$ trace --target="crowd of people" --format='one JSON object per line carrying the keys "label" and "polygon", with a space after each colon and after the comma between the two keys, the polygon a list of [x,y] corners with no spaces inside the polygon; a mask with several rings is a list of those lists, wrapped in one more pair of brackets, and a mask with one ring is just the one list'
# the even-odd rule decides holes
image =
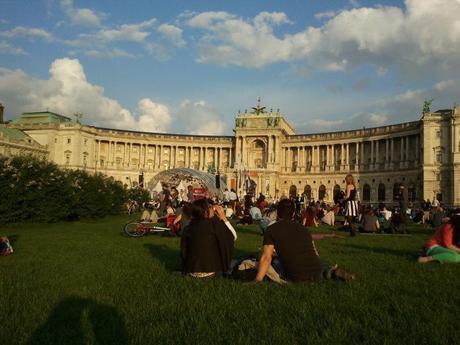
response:
{"label": "crowd of people", "polygon": [[345,178],[344,191],[336,197],[334,204],[328,204],[322,201],[307,200],[305,196],[294,195],[290,197],[283,197],[278,200],[269,200],[261,193],[257,199],[247,195],[240,199],[234,189],[226,190],[221,198],[208,195],[196,197],[191,186],[186,191],[178,191],[175,187],[165,188],[150,202],[143,205],[142,221],[155,222],[163,221],[170,230],[169,234],[173,236],[181,236],[181,248],[182,270],[184,274],[197,278],[205,278],[230,274],[231,271],[241,266],[238,260],[233,259],[233,245],[237,238],[237,234],[232,224],[242,225],[259,224],[263,238],[263,248],[260,260],[255,263],[253,273],[255,282],[263,281],[268,272],[276,274],[279,281],[314,281],[326,278],[353,279],[354,275],[337,267],[328,265],[320,256],[316,248],[309,229],[325,224],[333,230],[343,230],[354,236],[360,233],[407,233],[406,225],[409,221],[421,224],[429,224],[439,229],[431,240],[426,244],[424,253],[418,261],[422,263],[434,261],[447,262],[460,262],[460,250],[458,246],[460,221],[460,210],[449,217],[440,204],[424,203],[421,208],[415,208],[404,201],[402,189],[396,206],[390,209],[383,203],[374,208],[370,205],[360,205],[357,199],[357,191],[352,174]]}

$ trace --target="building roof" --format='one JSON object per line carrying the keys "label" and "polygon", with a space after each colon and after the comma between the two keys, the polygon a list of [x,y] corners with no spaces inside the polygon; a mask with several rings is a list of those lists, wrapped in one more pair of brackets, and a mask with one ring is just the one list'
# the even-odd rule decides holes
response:
{"label": "building roof", "polygon": [[47,111],[42,112],[32,112],[24,113],[16,119],[10,122],[12,124],[39,124],[58,123],[73,122],[70,118],[53,112]]}
{"label": "building roof", "polygon": [[30,144],[35,143],[34,139],[24,132],[18,129],[5,127],[1,126],[3,127],[0,127],[0,135],[14,141],[21,141],[26,142]]}

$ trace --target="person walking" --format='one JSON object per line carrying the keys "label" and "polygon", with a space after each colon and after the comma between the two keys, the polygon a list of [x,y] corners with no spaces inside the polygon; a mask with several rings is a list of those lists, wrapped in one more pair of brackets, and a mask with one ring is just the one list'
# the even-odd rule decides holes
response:
{"label": "person walking", "polygon": [[346,184],[344,200],[345,204],[345,217],[347,221],[347,226],[350,232],[350,236],[356,236],[355,223],[356,218],[359,212],[358,209],[358,204],[356,200],[356,188],[354,178],[351,174],[348,174],[345,179]]}

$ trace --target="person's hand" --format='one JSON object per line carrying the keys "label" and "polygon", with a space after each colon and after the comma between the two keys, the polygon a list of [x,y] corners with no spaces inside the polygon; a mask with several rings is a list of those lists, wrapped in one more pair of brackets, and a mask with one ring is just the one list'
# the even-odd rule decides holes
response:
{"label": "person's hand", "polygon": [[225,221],[227,220],[225,213],[225,211],[223,207],[219,205],[215,205],[214,208],[214,210],[220,220]]}

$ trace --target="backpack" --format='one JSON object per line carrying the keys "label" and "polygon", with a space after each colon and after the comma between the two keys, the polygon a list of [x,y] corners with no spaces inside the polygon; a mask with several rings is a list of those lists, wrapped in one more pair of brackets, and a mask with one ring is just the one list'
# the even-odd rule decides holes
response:
{"label": "backpack", "polygon": [[0,256],[5,256],[9,255],[13,253],[13,249],[7,237],[0,237]]}

